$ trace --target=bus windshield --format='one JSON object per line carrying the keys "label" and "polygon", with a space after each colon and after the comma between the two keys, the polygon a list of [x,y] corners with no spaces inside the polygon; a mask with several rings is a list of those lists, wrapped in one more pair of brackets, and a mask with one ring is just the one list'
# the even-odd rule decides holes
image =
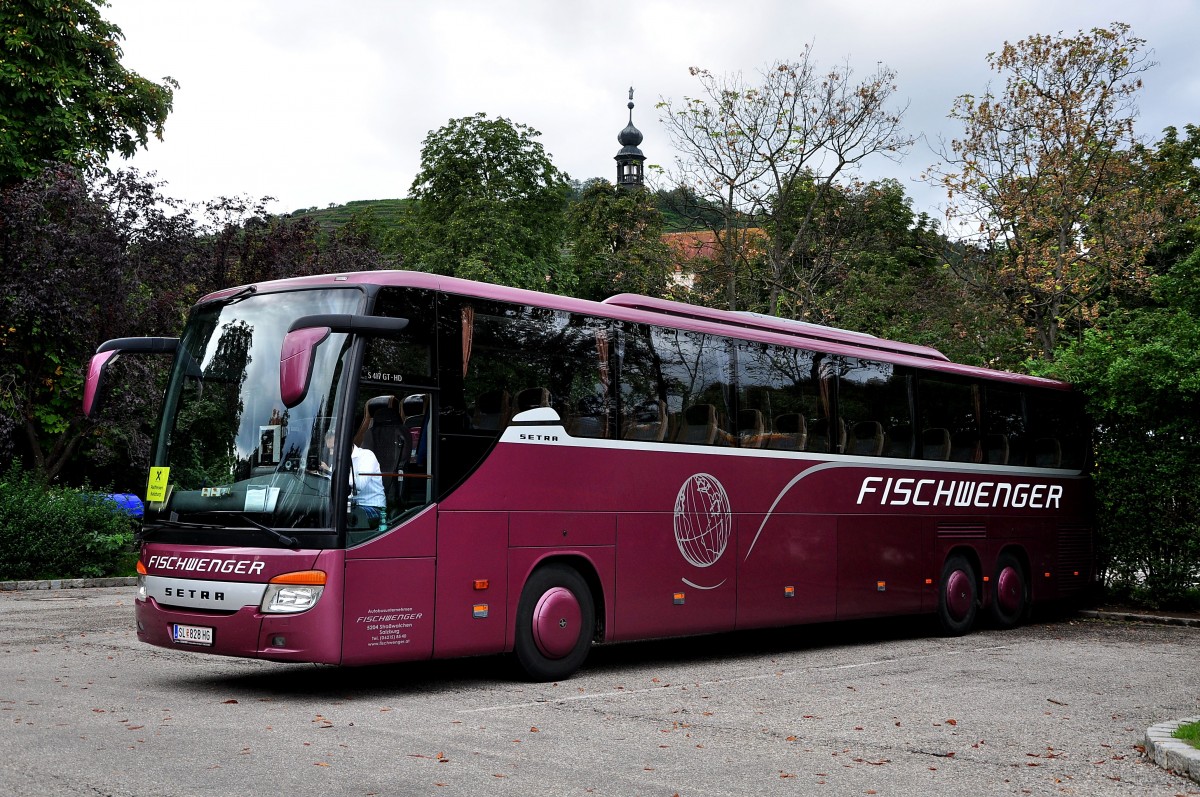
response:
{"label": "bus windshield", "polygon": [[269,537],[290,544],[298,541],[291,530],[322,530],[333,533],[332,474],[337,472],[335,423],[345,402],[345,369],[350,336],[332,333],[315,351],[310,387],[300,404],[288,409],[280,399],[279,368],[281,345],[291,321],[305,315],[360,312],[365,294],[353,288],[257,294],[204,304],[194,310],[183,333],[168,386],[150,471],[145,522],[147,529],[176,529],[196,542],[233,543],[227,535],[212,536],[212,529],[240,528],[270,544]]}

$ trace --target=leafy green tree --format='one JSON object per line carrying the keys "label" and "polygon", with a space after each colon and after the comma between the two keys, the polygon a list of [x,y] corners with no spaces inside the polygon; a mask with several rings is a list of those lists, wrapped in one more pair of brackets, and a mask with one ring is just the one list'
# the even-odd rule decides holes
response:
{"label": "leafy green tree", "polygon": [[1200,245],[1200,136],[1200,126],[1187,124],[1182,134],[1174,127],[1165,128],[1161,139],[1153,146],[1136,144],[1132,153],[1140,168],[1137,178],[1146,193],[1157,198],[1163,224],[1162,239],[1148,255],[1147,268],[1152,274],[1164,274],[1174,264],[1184,259]]}
{"label": "leafy green tree", "polygon": [[153,135],[160,140],[177,83],[168,77],[159,85],[121,66],[121,30],[101,17],[102,0],[4,0],[0,7],[0,186],[35,176],[47,162],[62,162],[81,166],[101,162],[114,151],[128,158]]}
{"label": "leafy green tree", "polygon": [[540,132],[504,118],[490,119],[483,113],[452,120],[426,137],[421,150],[421,168],[409,190],[413,199],[405,249],[406,263],[423,270],[510,286],[569,293],[575,288],[573,276],[562,266],[561,256],[565,219],[564,212],[571,190],[567,176],[557,169],[537,138]]}
{"label": "leafy green tree", "polygon": [[1196,462],[1200,460],[1200,248],[1153,283],[1155,305],[1122,310],[1104,316],[1078,340],[1067,345],[1053,364],[1042,364],[1040,371],[1072,381],[1085,393],[1096,428],[1094,477],[1097,496],[1100,561],[1109,586],[1146,604],[1169,606],[1195,600],[1200,580],[1200,479],[1196,474]]}
{"label": "leafy green tree", "polygon": [[628,292],[659,296],[666,292],[674,268],[670,250],[662,239],[664,221],[652,195],[644,191],[619,188],[600,178],[585,186],[580,199],[567,210],[567,238],[578,283],[577,296],[600,300],[617,293]]}

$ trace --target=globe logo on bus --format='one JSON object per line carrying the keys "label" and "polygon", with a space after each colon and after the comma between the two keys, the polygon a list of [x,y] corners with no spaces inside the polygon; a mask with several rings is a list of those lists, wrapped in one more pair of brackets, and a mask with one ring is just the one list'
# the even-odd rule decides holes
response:
{"label": "globe logo on bus", "polygon": [[702,568],[711,566],[721,557],[729,541],[732,526],[730,504],[727,494],[721,483],[711,475],[702,473],[691,476],[681,487],[677,495],[674,512],[674,533],[680,552],[687,561],[695,567]]}

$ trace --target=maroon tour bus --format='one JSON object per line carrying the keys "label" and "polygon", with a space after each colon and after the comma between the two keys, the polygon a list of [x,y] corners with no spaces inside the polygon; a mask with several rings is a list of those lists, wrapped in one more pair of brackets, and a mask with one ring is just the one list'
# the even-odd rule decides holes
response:
{"label": "maroon tour bus", "polygon": [[213,293],[193,307],[181,338],[123,338],[102,344],[88,369],[84,412],[93,412],[107,367],[119,353],[164,353],[173,357],[148,475],[136,604],[137,637],[154,646],[231,656],[346,666],[510,652],[533,679],[565,679],[582,664],[594,643],[919,613],[935,615],[946,634],[964,634],[983,618],[1003,628],[1021,622],[1033,604],[1079,594],[1093,579],[1087,427],[1078,395],[1060,382],[955,364],[933,349],[823,326],[623,294],[599,303],[412,272],[374,272],[281,280]]}

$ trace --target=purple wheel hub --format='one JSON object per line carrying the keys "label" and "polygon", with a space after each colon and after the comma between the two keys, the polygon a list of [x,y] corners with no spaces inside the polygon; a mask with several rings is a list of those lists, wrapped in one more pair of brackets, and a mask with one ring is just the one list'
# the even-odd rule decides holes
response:
{"label": "purple wheel hub", "polygon": [[572,591],[563,587],[553,587],[544,593],[537,602],[532,615],[533,637],[537,647],[543,655],[550,659],[560,659],[571,653],[581,635],[582,613],[578,600]]}
{"label": "purple wheel hub", "polygon": [[970,614],[973,590],[968,576],[963,570],[954,570],[947,578],[945,589],[945,605],[950,616],[956,621],[962,621]]}
{"label": "purple wheel hub", "polygon": [[1017,569],[1011,566],[1006,566],[997,576],[996,597],[999,607],[1007,614],[1014,614],[1021,610],[1024,600],[1024,590],[1020,573]]}

